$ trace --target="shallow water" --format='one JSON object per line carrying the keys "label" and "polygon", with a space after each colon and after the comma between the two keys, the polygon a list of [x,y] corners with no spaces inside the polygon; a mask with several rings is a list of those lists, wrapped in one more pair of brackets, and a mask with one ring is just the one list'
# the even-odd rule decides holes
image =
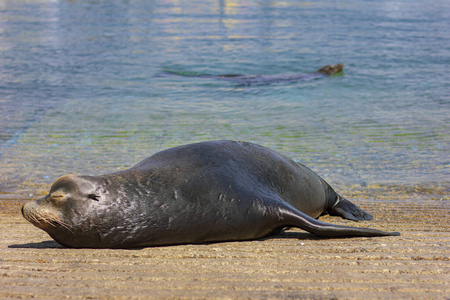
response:
{"label": "shallow water", "polygon": [[[282,152],[312,168],[339,190],[355,186],[382,185],[449,186],[450,46],[450,4],[446,1],[321,1],[315,2],[275,1],[0,1],[0,197],[11,197],[42,193],[59,176],[67,173],[96,175],[126,168],[161,149],[192,142],[217,139],[232,139],[252,141]],[[343,75],[304,81],[247,86],[216,79],[160,75],[166,72],[193,74],[285,74],[313,72],[323,65],[344,63]]]}

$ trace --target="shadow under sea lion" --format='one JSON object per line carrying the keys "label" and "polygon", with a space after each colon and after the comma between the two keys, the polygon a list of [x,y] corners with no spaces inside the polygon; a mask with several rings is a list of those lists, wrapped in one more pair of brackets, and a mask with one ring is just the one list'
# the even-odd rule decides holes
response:
{"label": "shadow under sea lion", "polygon": [[35,226],[44,230],[56,241],[67,247],[100,248],[133,248],[151,246],[259,239],[276,233],[284,228],[297,227],[320,237],[367,237],[399,235],[395,232],[386,232],[374,229],[335,225],[322,222],[316,219],[324,213],[356,221],[372,219],[372,216],[339,195],[319,176],[307,167],[267,148],[252,143],[231,141],[210,141],[171,148],[155,154],[126,170],[99,176],[84,176],[64,175],[54,182],[48,195],[43,198],[25,204],[22,209],[23,216]]}
{"label": "shadow under sea lion", "polygon": [[184,73],[171,71],[165,71],[164,74],[169,75],[173,75],[189,77],[209,78],[226,80],[235,82],[241,85],[264,85],[282,82],[291,82],[304,81],[316,79],[323,77],[340,73],[343,71],[343,64],[342,63],[335,65],[328,65],[323,67],[319,69],[315,72],[309,73],[300,73],[281,75],[245,75],[233,74],[213,75],[191,74]]}

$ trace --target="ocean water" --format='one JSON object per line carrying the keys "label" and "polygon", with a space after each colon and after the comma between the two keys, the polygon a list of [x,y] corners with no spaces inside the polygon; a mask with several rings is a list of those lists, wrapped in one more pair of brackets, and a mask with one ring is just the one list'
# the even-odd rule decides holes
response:
{"label": "ocean water", "polygon": [[[450,134],[450,2],[434,0],[374,1],[177,1],[173,0],[137,1],[0,1],[0,197],[7,199],[33,197],[44,193],[56,178],[65,174],[98,175],[128,168],[153,153],[173,146],[206,140],[227,139],[251,141],[281,152],[311,167],[337,189],[372,186],[440,186],[450,190]],[[230,81],[190,76],[166,76],[168,72],[184,74],[244,74],[281,75],[313,72],[323,65],[344,63],[344,72],[337,76],[300,81],[244,86]]]}

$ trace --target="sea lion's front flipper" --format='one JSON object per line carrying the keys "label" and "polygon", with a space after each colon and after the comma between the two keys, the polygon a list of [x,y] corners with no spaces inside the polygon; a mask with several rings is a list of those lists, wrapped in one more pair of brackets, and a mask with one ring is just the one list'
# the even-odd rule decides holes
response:
{"label": "sea lion's front flipper", "polygon": [[365,237],[388,236],[397,236],[401,234],[397,232],[387,232],[370,228],[363,228],[337,225],[323,222],[313,218],[289,205],[288,203],[284,207],[280,207],[280,216],[282,219],[285,227],[297,227],[320,237],[333,237],[337,238],[342,237]]}
{"label": "sea lion's front flipper", "polygon": [[338,203],[331,208],[326,211],[331,216],[339,216],[345,219],[356,221],[367,220],[372,220],[373,216],[363,210],[351,202],[342,197],[338,195]]}

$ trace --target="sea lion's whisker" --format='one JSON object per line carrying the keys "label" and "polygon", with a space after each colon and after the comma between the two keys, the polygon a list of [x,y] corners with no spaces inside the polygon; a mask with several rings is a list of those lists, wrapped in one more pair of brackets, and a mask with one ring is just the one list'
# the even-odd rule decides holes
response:
{"label": "sea lion's whisker", "polygon": [[54,227],[58,226],[55,224],[57,224],[63,227],[72,233],[73,233],[71,229],[73,227],[68,224],[64,222],[57,216],[53,214],[48,213],[46,216],[46,219],[47,223],[48,223]]}
{"label": "sea lion's whisker", "polygon": [[58,221],[54,221],[56,222],[64,228],[66,229],[73,234],[72,227],[73,229],[73,227],[66,223],[60,220]]}
{"label": "sea lion's whisker", "polygon": [[31,219],[32,222],[36,223],[40,223],[40,222],[37,216],[29,212],[27,212],[25,216],[29,219]]}

